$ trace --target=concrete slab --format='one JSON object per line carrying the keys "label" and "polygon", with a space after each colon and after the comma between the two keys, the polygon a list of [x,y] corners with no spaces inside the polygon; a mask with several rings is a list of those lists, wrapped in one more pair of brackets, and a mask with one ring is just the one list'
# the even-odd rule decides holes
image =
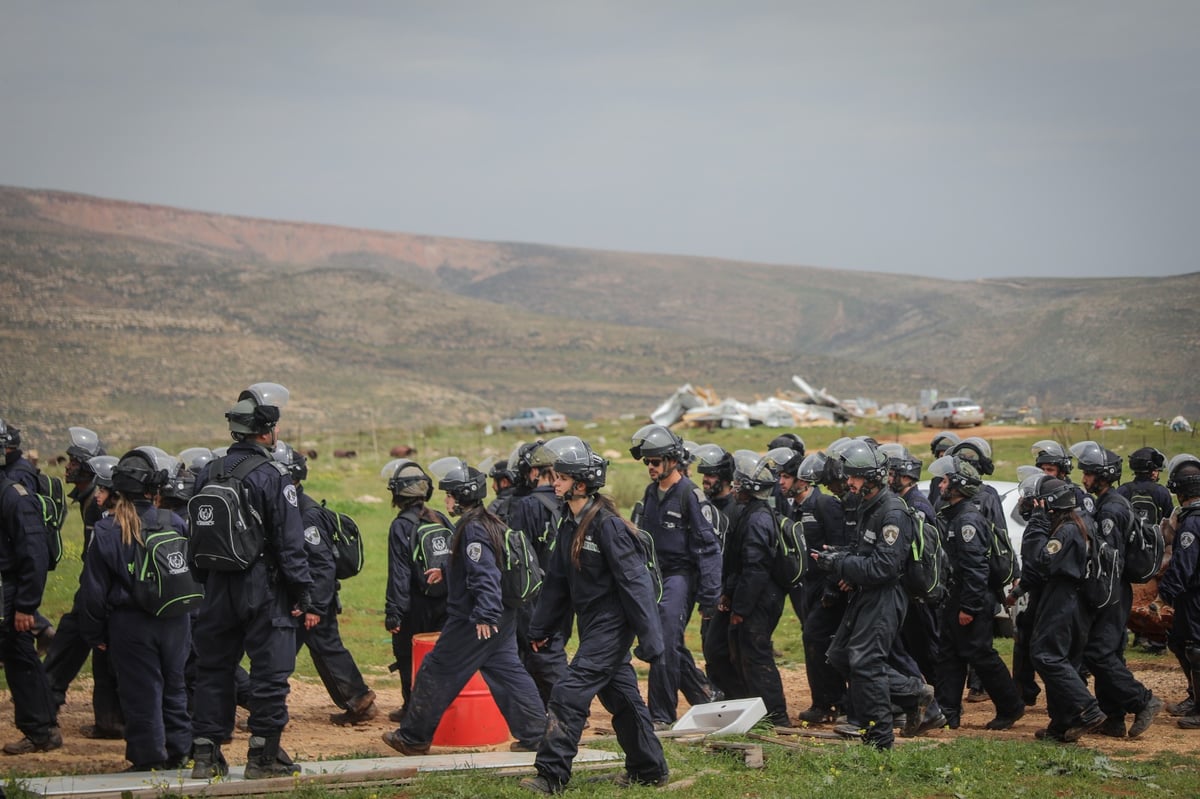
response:
{"label": "concrete slab", "polygon": [[[411,778],[422,772],[486,769],[532,768],[536,754],[507,752],[463,752],[415,757],[388,757],[304,762],[300,764],[302,771],[300,777],[250,781],[244,780],[242,766],[231,766],[228,777],[212,782],[192,779],[188,770],[108,774],[70,775],[26,779],[27,790],[48,797],[86,797],[93,799],[110,796],[133,795],[158,796],[167,791],[179,794],[203,794],[210,797],[242,795],[293,788],[297,784],[348,784],[378,782]],[[580,765],[624,760],[620,753],[581,748],[575,762]]]}

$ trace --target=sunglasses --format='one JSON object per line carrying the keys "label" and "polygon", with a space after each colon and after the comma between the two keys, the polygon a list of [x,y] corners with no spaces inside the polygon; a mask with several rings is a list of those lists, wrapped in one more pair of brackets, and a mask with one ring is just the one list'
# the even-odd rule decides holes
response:
{"label": "sunglasses", "polygon": [[656,467],[661,466],[663,458],[643,458],[642,462],[648,466],[654,466]]}

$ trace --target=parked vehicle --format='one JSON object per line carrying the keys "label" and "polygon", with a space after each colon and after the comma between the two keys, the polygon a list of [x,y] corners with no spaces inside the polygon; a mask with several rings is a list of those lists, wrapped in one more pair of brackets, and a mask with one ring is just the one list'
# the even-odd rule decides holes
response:
{"label": "parked vehicle", "polygon": [[500,431],[516,431],[525,430],[538,433],[557,432],[565,431],[567,427],[567,418],[562,414],[548,408],[524,408],[511,417],[500,421]]}
{"label": "parked vehicle", "polygon": [[949,398],[936,402],[922,417],[922,423],[927,427],[947,427],[945,428],[976,426],[981,425],[984,420],[984,410],[971,398]]}

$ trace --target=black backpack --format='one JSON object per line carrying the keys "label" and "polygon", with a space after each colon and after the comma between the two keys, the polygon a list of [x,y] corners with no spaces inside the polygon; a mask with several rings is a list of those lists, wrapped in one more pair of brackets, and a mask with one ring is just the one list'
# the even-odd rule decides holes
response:
{"label": "black backpack", "polygon": [[1011,542],[1005,532],[985,518],[990,528],[991,538],[987,552],[989,568],[988,587],[995,591],[1003,591],[1020,577],[1020,569]]}
{"label": "black backpack", "polygon": [[143,517],[142,542],[135,541],[135,558],[128,566],[132,581],[132,597],[145,612],[158,618],[171,618],[186,614],[199,605],[204,597],[203,585],[195,578],[189,566],[189,538],[170,526],[171,512],[165,509],[158,509],[151,523]]}
{"label": "black backpack", "polygon": [[528,536],[522,531],[506,527],[503,534],[502,547],[498,553],[500,561],[502,602],[506,607],[519,608],[531,603],[540,591],[543,575],[537,555]]}
{"label": "black backpack", "polygon": [[949,557],[944,549],[939,529],[935,523],[926,520],[924,514],[917,512],[901,500],[902,509],[911,520],[914,532],[909,555],[905,560],[900,580],[912,600],[927,604],[936,604],[944,597],[950,568]]}
{"label": "black backpack", "polygon": [[[629,531],[634,547],[646,569],[650,579],[653,595],[656,603],[661,602],[663,593],[663,575],[657,558],[656,547],[652,534],[638,526],[636,520],[632,524],[625,525]],[[590,524],[598,524],[605,520],[609,514],[604,511],[598,511],[596,517]],[[640,520],[642,503],[638,502],[635,506],[633,515]]]}
{"label": "black backpack", "polygon": [[192,565],[198,569],[235,572],[247,570],[261,555],[266,542],[261,516],[249,501],[243,480],[250,472],[264,463],[272,464],[285,479],[291,480],[286,467],[261,453],[255,452],[246,455],[230,472],[226,470],[230,456],[218,458],[209,465],[209,481],[188,501],[189,533],[192,539]]}
{"label": "black backpack", "polygon": [[1131,512],[1131,524],[1126,536],[1124,551],[1125,561],[1123,580],[1130,583],[1144,584],[1153,579],[1161,567],[1165,551],[1165,540],[1161,527],[1160,509],[1151,494],[1141,491],[1134,491],[1128,500]]}
{"label": "black backpack", "polygon": [[556,542],[558,528],[562,518],[562,505],[556,496],[543,492],[535,492],[530,495],[534,497],[550,512],[550,518],[544,529],[531,537],[537,545],[545,551],[552,551]]}
{"label": "black backpack", "polygon": [[336,579],[343,580],[356,576],[361,572],[365,561],[364,543],[358,525],[351,516],[328,507],[324,499],[321,502],[321,507],[328,515],[332,523]]}
{"label": "black backpack", "polygon": [[[451,554],[451,545],[454,533],[444,521],[430,522],[418,516],[415,509],[410,508],[401,514],[402,518],[409,520],[412,525],[410,547],[412,552],[414,576],[422,591],[427,597],[438,598],[447,596],[447,584],[444,578]],[[430,583],[425,575],[426,570],[437,568],[442,570],[443,579],[436,583]]]}
{"label": "black backpack", "polygon": [[1093,527],[1090,536],[1086,529],[1080,530],[1086,542],[1086,568],[1082,583],[1082,594],[1091,607],[1098,610],[1112,606],[1119,601],[1122,595],[1121,578],[1124,564],[1116,531],[1106,535],[1098,525]]}
{"label": "black backpack", "polygon": [[782,589],[788,590],[800,584],[806,571],[809,558],[807,545],[802,520],[794,520],[783,514],[779,514],[773,509],[768,508],[773,518],[777,517],[778,532],[776,554],[771,566],[770,574],[774,582]]}
{"label": "black backpack", "polygon": [[27,468],[25,461],[18,461],[17,466],[20,471],[28,471],[36,477],[37,489],[34,498],[39,507],[46,531],[49,555],[48,570],[54,570],[61,560],[63,552],[61,532],[66,520],[68,505],[64,483],[61,478],[43,473],[39,470]]}

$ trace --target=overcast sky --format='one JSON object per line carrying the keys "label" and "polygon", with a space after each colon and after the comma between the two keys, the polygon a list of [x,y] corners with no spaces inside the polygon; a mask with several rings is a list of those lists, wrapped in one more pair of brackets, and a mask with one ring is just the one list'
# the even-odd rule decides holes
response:
{"label": "overcast sky", "polygon": [[876,2],[569,2],[33,2],[0,0],[0,184],[62,190],[232,214],[489,240],[519,241],[965,278],[1026,275],[1109,276],[1196,272],[1200,233],[1200,2],[892,0]]}

